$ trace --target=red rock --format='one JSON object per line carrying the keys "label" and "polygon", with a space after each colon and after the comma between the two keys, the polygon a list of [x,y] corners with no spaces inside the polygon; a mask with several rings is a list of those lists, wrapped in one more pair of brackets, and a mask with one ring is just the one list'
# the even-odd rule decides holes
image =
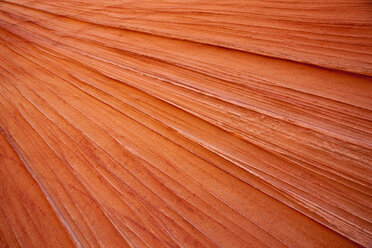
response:
{"label": "red rock", "polygon": [[67,247],[74,246],[133,247],[337,247],[372,246],[372,154],[371,5],[362,1],[293,1],[272,2],[266,1],[143,1],[63,1],[57,2],[20,0],[0,2],[0,181],[0,247]]}

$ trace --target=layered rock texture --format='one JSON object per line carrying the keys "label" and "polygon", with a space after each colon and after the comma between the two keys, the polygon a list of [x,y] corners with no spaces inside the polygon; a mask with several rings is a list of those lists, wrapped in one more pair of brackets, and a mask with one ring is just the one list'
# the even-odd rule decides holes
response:
{"label": "layered rock texture", "polygon": [[103,1],[99,0],[7,0],[0,3],[0,247],[298,247],[372,247],[372,5],[370,1],[354,0],[304,0],[300,1],[224,0]]}

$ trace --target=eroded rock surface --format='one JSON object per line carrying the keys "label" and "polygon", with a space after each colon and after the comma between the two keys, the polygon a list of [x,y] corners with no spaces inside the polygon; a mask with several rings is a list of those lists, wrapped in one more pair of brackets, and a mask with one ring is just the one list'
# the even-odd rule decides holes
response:
{"label": "eroded rock surface", "polygon": [[372,79],[372,5],[367,1],[184,1],[161,1],[13,0],[0,3],[0,247],[322,247],[372,247]]}

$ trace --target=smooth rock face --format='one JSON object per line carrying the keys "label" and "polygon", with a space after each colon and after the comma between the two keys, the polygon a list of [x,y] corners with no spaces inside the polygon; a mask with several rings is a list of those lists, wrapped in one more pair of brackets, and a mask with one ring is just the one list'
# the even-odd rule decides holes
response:
{"label": "smooth rock face", "polygon": [[0,247],[293,247],[372,247],[372,79],[372,5],[370,1],[334,0],[275,1],[249,0],[202,1],[170,0],[163,1],[9,0],[0,3]]}

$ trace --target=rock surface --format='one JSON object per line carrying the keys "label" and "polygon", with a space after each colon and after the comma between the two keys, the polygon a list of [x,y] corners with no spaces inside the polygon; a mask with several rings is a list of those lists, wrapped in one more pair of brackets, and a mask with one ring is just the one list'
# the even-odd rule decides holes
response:
{"label": "rock surface", "polygon": [[372,247],[372,4],[368,1],[356,0],[257,1],[200,1],[173,0],[163,1],[11,0],[0,3],[0,247],[318,247]]}

